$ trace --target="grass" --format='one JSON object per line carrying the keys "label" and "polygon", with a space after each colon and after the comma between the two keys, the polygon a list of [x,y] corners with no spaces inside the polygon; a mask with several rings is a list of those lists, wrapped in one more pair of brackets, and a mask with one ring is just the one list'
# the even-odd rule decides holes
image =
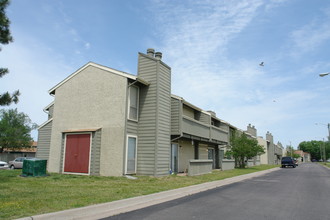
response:
{"label": "grass", "polygon": [[320,163],[322,165],[326,166],[330,168],[330,162],[317,162]]}
{"label": "grass", "polygon": [[52,212],[95,204],[107,202],[133,197],[150,194],[158,192],[222,179],[268,169],[279,166],[267,165],[262,165],[244,169],[237,169],[225,171],[213,171],[212,173],[194,177],[172,175],[164,177],[154,177],[140,176],[134,180],[123,177],[109,177],[91,176],[69,175],[51,173],[48,177],[20,177],[22,170],[0,170],[0,219],[11,219]]}

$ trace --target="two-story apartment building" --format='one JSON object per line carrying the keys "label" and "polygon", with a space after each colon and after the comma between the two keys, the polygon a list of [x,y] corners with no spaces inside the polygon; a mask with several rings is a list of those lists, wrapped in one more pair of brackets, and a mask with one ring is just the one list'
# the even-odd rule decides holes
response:
{"label": "two-story apartment building", "polygon": [[259,145],[263,146],[265,150],[265,153],[260,156],[261,165],[262,164],[273,164],[271,165],[279,164],[281,163],[281,159],[283,155],[283,147],[281,143],[279,141],[276,145],[274,142],[274,139],[272,134],[268,131],[266,134],[266,139],[260,136],[258,137],[257,138]]}
{"label": "two-story apartment building", "polygon": [[229,141],[229,124],[216,117],[215,113],[211,111],[205,111],[184,100],[183,98],[172,95],[171,104],[171,169],[175,172],[185,172],[188,168],[190,159],[206,159],[213,160],[213,168],[217,169],[220,168],[220,147],[223,145],[227,145]]}
{"label": "two-story apartment building", "polygon": [[171,94],[171,68],[162,61],[162,54],[149,48],[147,54],[139,53],[137,76],[91,62],[85,65],[49,90],[49,94],[54,96],[54,101],[45,107],[44,111],[48,114],[48,120],[39,127],[37,158],[48,159],[47,167],[49,172],[86,174],[91,175],[118,176],[127,174],[150,175],[155,176],[168,175],[170,171],[177,172],[186,172],[191,160],[199,160],[212,161],[212,168],[220,168],[221,148],[229,143],[230,130],[235,128],[229,124],[216,117],[215,112],[205,111],[186,101],[182,98]]}

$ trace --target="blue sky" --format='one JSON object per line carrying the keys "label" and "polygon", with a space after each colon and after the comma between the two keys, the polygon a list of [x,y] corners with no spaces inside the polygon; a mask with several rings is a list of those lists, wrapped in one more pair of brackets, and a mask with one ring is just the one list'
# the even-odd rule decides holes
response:
{"label": "blue sky", "polygon": [[[273,134],[275,143],[279,141],[285,146],[291,144],[296,148],[301,141],[320,140],[328,135],[326,124],[330,122],[330,76],[319,77],[319,73],[330,72],[329,52],[330,48],[330,2],[322,0],[271,0],[267,1],[257,0],[222,1],[210,0],[197,1],[193,0],[137,0],[32,0],[30,1],[12,1],[7,10],[7,15],[11,21],[11,30],[15,41],[8,45],[3,45],[0,54],[0,66],[9,68],[11,73],[0,79],[1,91],[13,91],[19,88],[22,93],[19,104],[9,106],[29,115],[32,121],[40,125],[48,119],[42,109],[54,99],[48,94],[48,90],[79,68],[90,61],[133,74],[137,72],[137,52],[146,52],[146,48],[153,48],[163,53],[163,61],[172,67],[172,94],[178,95],[202,109],[215,111],[218,117],[244,130],[250,123],[258,129],[258,136],[265,136],[267,130]],[[37,140],[37,132],[33,132],[33,137]],[[258,66],[263,61],[265,66]]]}

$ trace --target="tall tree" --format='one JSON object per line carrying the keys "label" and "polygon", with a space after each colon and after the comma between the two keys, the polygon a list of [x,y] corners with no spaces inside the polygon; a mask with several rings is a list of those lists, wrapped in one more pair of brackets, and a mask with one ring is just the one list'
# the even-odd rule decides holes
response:
{"label": "tall tree", "polygon": [[293,157],[294,158],[298,158],[301,156],[298,154],[294,153],[295,151],[293,147],[289,145],[288,145],[286,149],[286,155],[289,156]]}
{"label": "tall tree", "polygon": [[31,136],[31,131],[37,128],[36,124],[31,122],[30,118],[26,114],[17,112],[17,109],[10,109],[6,110],[0,110],[0,152],[2,152],[4,148],[11,149],[19,149],[25,147],[31,147],[31,143],[33,140]]}
{"label": "tall tree", "polygon": [[255,139],[249,138],[245,133],[241,134],[235,133],[231,138],[231,150],[232,154],[236,161],[240,169],[241,168],[245,168],[246,164],[246,160],[250,159],[258,155],[260,155],[264,153],[264,148],[260,145],[259,145],[257,140]]}
{"label": "tall tree", "polygon": [[[5,10],[9,3],[9,0],[0,0],[0,43],[4,45],[9,43],[13,41],[9,28],[10,22],[5,13]],[[19,89],[11,94],[9,92],[5,92],[2,94],[0,94],[0,106],[10,105],[12,102],[17,103],[19,99],[18,98],[20,94]],[[2,77],[10,71],[6,68],[1,68],[0,66],[0,78]],[[1,52],[1,48],[0,46],[0,50]]]}
{"label": "tall tree", "polygon": [[305,141],[300,143],[299,145],[299,149],[305,152],[311,153],[310,154],[312,159],[317,159],[315,160],[323,159],[324,155],[325,152],[326,156],[326,160],[330,158],[330,142],[326,142],[313,140],[311,141]]}

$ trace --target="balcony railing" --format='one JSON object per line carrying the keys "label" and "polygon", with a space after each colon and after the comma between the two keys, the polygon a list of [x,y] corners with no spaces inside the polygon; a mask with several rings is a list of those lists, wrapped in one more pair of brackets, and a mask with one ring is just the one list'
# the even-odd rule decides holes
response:
{"label": "balcony railing", "polygon": [[214,140],[224,142],[228,142],[228,134],[229,132],[222,128],[218,128],[214,126],[205,124],[196,120],[193,119],[187,116],[183,116],[182,121],[182,132],[191,135],[211,140]]}
{"label": "balcony railing", "polygon": [[191,118],[186,116],[183,116],[182,127],[182,132],[188,134],[204,138],[209,138],[210,136],[210,128],[209,126]]}
{"label": "balcony railing", "polygon": [[211,134],[210,138],[216,140],[222,141],[225,142],[229,142],[229,132],[224,130],[224,129],[219,128],[212,126],[211,127]]}

